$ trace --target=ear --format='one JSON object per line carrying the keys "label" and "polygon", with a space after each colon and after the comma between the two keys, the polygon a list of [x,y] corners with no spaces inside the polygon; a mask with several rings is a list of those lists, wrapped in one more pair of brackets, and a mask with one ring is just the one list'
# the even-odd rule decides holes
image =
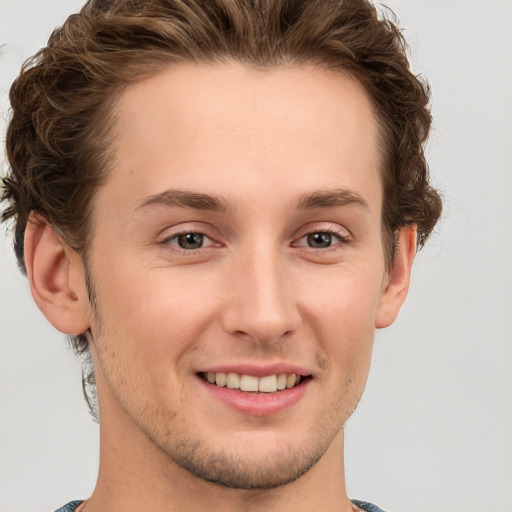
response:
{"label": "ear", "polygon": [[403,303],[404,303],[409,288],[412,265],[416,251],[416,247],[417,233],[416,226],[405,226],[399,231],[397,244],[393,260],[390,267],[387,272],[384,280],[382,292],[376,316],[375,325],[376,328],[385,328],[392,324],[396,319]]}
{"label": "ear", "polygon": [[31,214],[26,228],[24,246],[24,254],[27,274],[32,295],[39,308],[54,327],[65,334],[74,335],[80,334],[88,330],[89,326],[88,311],[88,298],[81,257],[64,243],[47,221]]}

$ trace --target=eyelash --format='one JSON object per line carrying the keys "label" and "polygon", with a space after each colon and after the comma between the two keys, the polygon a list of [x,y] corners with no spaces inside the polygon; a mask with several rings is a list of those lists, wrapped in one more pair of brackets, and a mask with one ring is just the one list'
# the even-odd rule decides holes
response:
{"label": "eyelash", "polygon": [[[299,241],[310,236],[310,235],[325,234],[331,235],[337,239],[337,242],[333,243],[325,248],[316,248],[308,246],[305,246],[306,249],[313,251],[320,251],[325,252],[334,250],[338,250],[343,246],[349,244],[351,240],[343,231],[328,227],[308,232],[297,240]],[[294,242],[292,245],[296,244],[298,242]]]}
{"label": "eyelash", "polygon": [[[349,244],[351,240],[343,231],[331,228],[322,228],[322,229],[310,231],[303,235],[291,244],[292,248],[298,246],[310,251],[319,251],[324,252],[338,250],[343,246]],[[217,243],[209,235],[202,231],[198,230],[187,230],[176,233],[171,236],[167,237],[161,241],[161,245],[171,245],[175,246],[174,250],[187,254],[193,253],[201,249],[208,249],[212,247],[220,247],[221,243]],[[298,244],[298,242],[312,235],[318,235],[320,234],[327,234],[337,239],[327,247],[312,247],[308,245],[303,246]],[[201,242],[201,246],[196,248],[184,248],[179,246],[178,243],[179,238],[187,235],[198,235],[202,237]],[[206,246],[203,245],[206,238],[211,242]],[[176,241],[177,243],[173,245],[172,241]]]}
{"label": "eyelash", "polygon": [[[181,232],[176,233],[171,236],[167,237],[161,241],[161,245],[176,245],[174,250],[189,254],[194,252],[200,249],[207,249],[213,246],[220,246],[220,244],[216,243],[212,238],[205,233],[199,230],[186,230]],[[181,247],[177,244],[172,244],[172,241],[176,240],[178,242],[179,238],[187,235],[198,235],[202,237],[202,242],[201,247],[196,248],[188,249]],[[208,239],[211,243],[207,246],[203,246],[204,239]]]}

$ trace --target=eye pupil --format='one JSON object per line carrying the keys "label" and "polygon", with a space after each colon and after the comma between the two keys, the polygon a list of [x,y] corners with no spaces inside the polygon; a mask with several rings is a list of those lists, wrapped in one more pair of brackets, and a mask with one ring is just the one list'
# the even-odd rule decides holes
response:
{"label": "eye pupil", "polygon": [[332,234],[323,232],[319,232],[317,233],[313,233],[308,235],[307,240],[309,246],[316,248],[324,248],[332,246]]}
{"label": "eye pupil", "polygon": [[181,248],[186,249],[196,249],[202,247],[204,239],[203,235],[199,233],[186,233],[178,236],[178,244]]}

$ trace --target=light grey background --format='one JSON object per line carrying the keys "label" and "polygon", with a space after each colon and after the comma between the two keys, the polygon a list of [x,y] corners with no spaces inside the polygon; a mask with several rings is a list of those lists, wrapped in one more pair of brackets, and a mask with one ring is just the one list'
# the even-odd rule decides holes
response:
{"label": "light grey background", "polygon": [[[350,496],[366,499],[394,512],[512,512],[512,25],[512,2],[508,0],[394,0],[386,3],[397,11],[411,46],[414,70],[424,72],[432,82],[435,125],[429,148],[432,176],[446,197],[445,216],[429,245],[417,258],[410,295],[397,324],[377,335],[373,365],[364,398],[346,428],[348,488]],[[48,512],[72,499],[89,496],[94,486],[98,459],[98,428],[89,418],[80,394],[80,366],[66,346],[64,337],[52,329],[32,302],[26,281],[17,271],[9,242],[2,236],[0,254],[0,512]],[[81,0],[0,0],[0,42],[7,45],[0,51],[0,136],[4,140],[8,88],[23,60],[45,44],[51,30],[82,4]]]}

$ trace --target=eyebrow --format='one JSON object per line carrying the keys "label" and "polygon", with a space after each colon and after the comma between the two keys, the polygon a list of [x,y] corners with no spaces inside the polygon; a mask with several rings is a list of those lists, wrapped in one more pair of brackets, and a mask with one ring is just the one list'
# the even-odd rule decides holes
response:
{"label": "eyebrow", "polygon": [[337,190],[316,191],[312,193],[303,194],[300,198],[297,204],[297,209],[304,210],[318,208],[324,208],[350,206],[352,205],[364,208],[369,209],[368,204],[358,192],[347,189],[335,189]]}
{"label": "eyebrow", "polygon": [[[168,190],[161,193],[150,196],[144,199],[136,208],[136,210],[151,206],[160,206],[188,208],[223,213],[234,212],[234,208],[229,201],[220,196],[213,196],[208,194],[177,190]],[[297,210],[305,210],[317,208],[324,208],[341,207],[354,205],[368,209],[368,204],[356,191],[345,189],[336,189],[334,190],[321,190],[303,194],[298,200],[297,205]]]}
{"label": "eyebrow", "polygon": [[188,208],[222,213],[226,213],[233,209],[229,202],[225,199],[219,196],[212,196],[207,194],[177,190],[168,190],[161,193],[150,196],[142,201],[136,208],[136,210],[150,206],[162,206]]}

